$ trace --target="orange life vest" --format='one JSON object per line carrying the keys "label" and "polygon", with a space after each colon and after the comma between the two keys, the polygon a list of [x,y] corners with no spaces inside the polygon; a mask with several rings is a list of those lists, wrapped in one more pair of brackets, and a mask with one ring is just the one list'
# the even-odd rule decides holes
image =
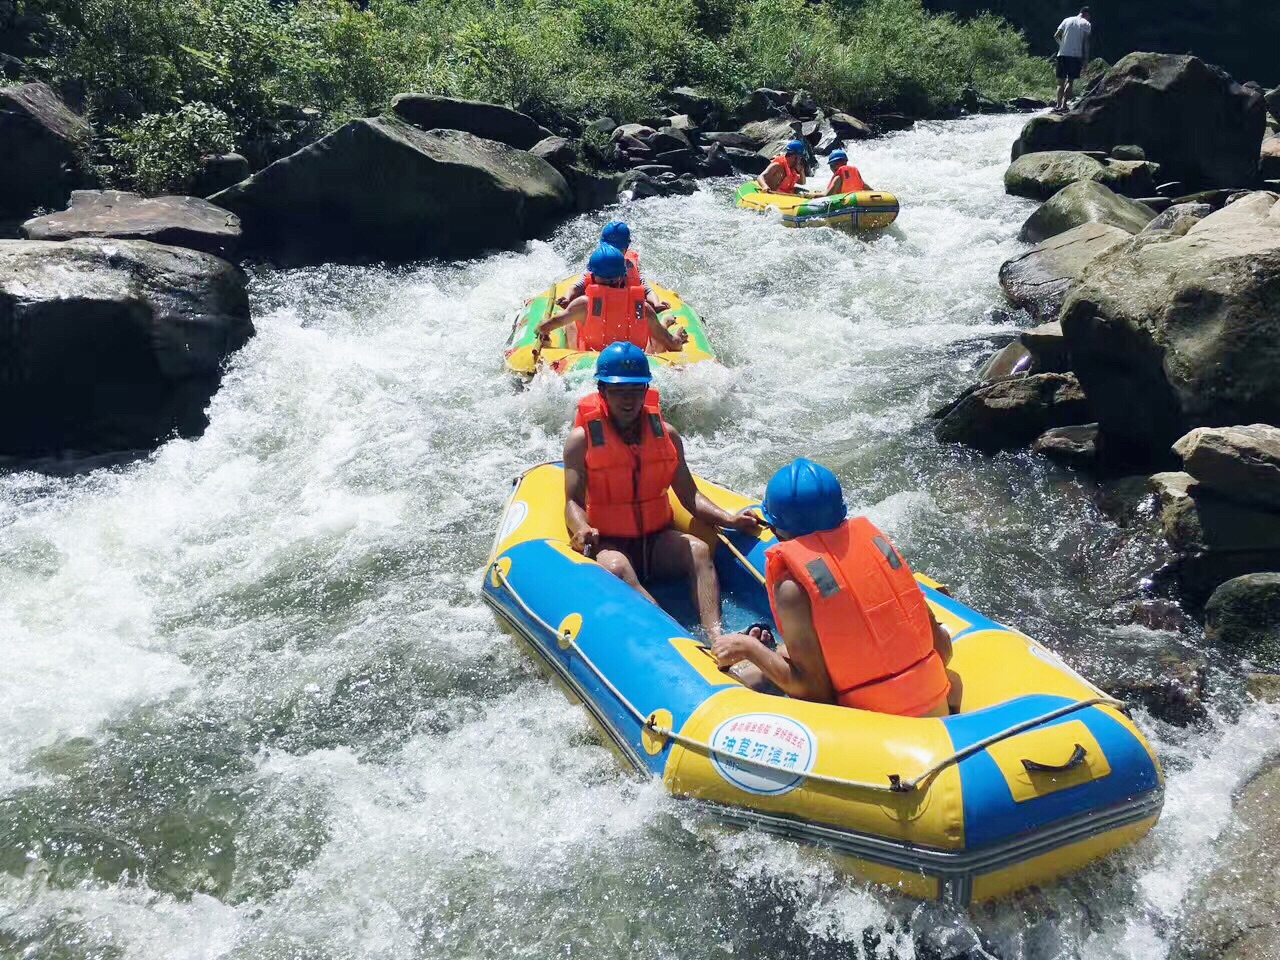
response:
{"label": "orange life vest", "polygon": [[924,597],[908,566],[885,536],[865,517],[854,517],[833,529],[774,544],[766,553],[766,585],[776,621],[776,586],[787,574],[805,589],[812,607],[813,623],[839,704],[865,710],[917,717],[933,711],[948,696],[950,685],[945,667],[933,646],[932,624]]}
{"label": "orange life vest", "polygon": [[841,194],[865,191],[869,189],[863,180],[857,168],[851,165],[845,164],[833,171],[833,176],[841,181],[839,190]]}
{"label": "orange life vest", "polygon": [[637,286],[641,284],[638,252],[633,249],[628,249],[624,255],[627,262],[627,278],[629,286]]}
{"label": "orange life vest", "polygon": [[[771,163],[781,163],[784,170],[784,178],[773,192],[793,194],[801,180],[800,176],[787,162],[785,153],[772,159]],[[757,181],[765,190],[769,189],[762,176]]]}
{"label": "orange life vest", "polygon": [[587,428],[586,466],[586,510],[588,522],[604,536],[631,538],[652,534],[671,526],[674,514],[667,496],[679,463],[677,450],[668,435],[660,410],[658,391],[650,389],[647,394],[638,426],[639,443],[629,444],[623,439],[610,420],[603,396],[597,392],[579,400],[574,426]]}
{"label": "orange life vest", "polygon": [[588,282],[585,292],[587,303],[586,317],[578,324],[577,344],[580,351],[598,351],[615,342],[628,341],[645,350],[649,341],[649,327],[644,308],[646,298],[643,286],[614,287]]}

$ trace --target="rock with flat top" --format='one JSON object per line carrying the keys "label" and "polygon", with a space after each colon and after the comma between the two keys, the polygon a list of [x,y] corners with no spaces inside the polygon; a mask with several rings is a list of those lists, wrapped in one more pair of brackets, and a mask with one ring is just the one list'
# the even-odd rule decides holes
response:
{"label": "rock with flat top", "polygon": [[1098,460],[1099,429],[1097,423],[1090,423],[1053,428],[1040,435],[1031,446],[1032,451],[1064,465],[1079,468],[1089,468],[1095,466]]}
{"label": "rock with flat top", "polygon": [[1008,194],[1044,201],[1069,185],[1081,181],[1094,181],[1102,183],[1116,193],[1134,197],[1143,196],[1154,192],[1158,166],[1147,162],[1115,160],[1105,162],[1081,152],[1056,150],[1023,155],[1014,160],[1006,171],[1004,178],[1005,189]]}
{"label": "rock with flat top", "polygon": [[405,93],[396,96],[392,102],[392,113],[401,120],[421,130],[446,129],[464,131],[482,138],[526,150],[553,134],[527,115],[508,107],[496,104],[429,94]]}
{"label": "rock with flat top", "polygon": [[1099,223],[1086,223],[1054,236],[1034,248],[1007,261],[1000,267],[999,280],[1011,304],[1026,310],[1041,323],[1057,320],[1062,306],[1068,295],[1080,282],[1085,270],[1096,258],[1130,239],[1127,232],[1111,225]]}
{"label": "rock with flat top", "polygon": [[990,452],[1024,446],[1049,428],[1084,422],[1089,419],[1089,403],[1072,374],[1044,373],[1010,378],[980,385],[961,398],[936,426],[935,435],[939,441],[960,443]]}
{"label": "rock with flat top", "polygon": [[1219,427],[1197,427],[1174,443],[1174,449],[1183,460],[1184,470],[1192,476],[1205,488],[1230,499],[1280,511],[1280,429],[1265,423],[1243,426]]}
{"label": "rock with flat top", "polygon": [[67,240],[85,238],[110,238],[148,240],[157,243],[189,248],[231,259],[241,238],[240,221],[233,213],[206,201],[186,196],[167,196],[143,198],[139,194],[113,190],[93,191],[72,192],[70,207],[65,211],[27,220],[22,227],[23,236],[32,240]]}

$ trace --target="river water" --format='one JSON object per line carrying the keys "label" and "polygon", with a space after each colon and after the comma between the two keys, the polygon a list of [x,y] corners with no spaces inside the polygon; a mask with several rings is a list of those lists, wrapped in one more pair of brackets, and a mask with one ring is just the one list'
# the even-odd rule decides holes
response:
{"label": "river water", "polygon": [[[395,269],[336,267],[254,274],[257,336],[235,359],[202,439],[170,442],[147,461],[64,480],[13,472],[0,481],[0,956],[68,959],[847,957],[1153,958],[1167,955],[1182,911],[1230,818],[1230,793],[1275,741],[1276,715],[1260,707],[1214,711],[1186,729],[1140,715],[1169,773],[1165,818],[1144,842],[1060,886],[962,916],[891,896],[841,876],[821,856],[783,841],[729,831],[622,771],[585,722],[495,627],[477,586],[510,478],[558,454],[573,395],[552,376],[519,390],[500,373],[500,350],[521,299],[581,264],[608,212],[573,220],[544,242],[476,261]],[[756,496],[775,467],[801,453],[837,468],[851,504],[871,514],[918,567],[952,584],[959,598],[1050,643],[1087,675],[1121,655],[1149,655],[1170,637],[1140,627],[1107,625],[1160,560],[1156,544],[1116,527],[1071,474],[1024,454],[987,457],[934,443],[926,415],[972,380],[977,366],[1020,322],[1003,313],[995,274],[1031,204],[1004,196],[1000,179],[1020,118],[984,118],[921,126],[854,151],[865,178],[905,199],[899,224],[873,241],[822,230],[796,231],[731,208],[732,181],[705,184],[693,198],[653,199],[625,208],[648,275],[679,290],[704,316],[725,365],[670,375],[660,385],[695,470]]]}

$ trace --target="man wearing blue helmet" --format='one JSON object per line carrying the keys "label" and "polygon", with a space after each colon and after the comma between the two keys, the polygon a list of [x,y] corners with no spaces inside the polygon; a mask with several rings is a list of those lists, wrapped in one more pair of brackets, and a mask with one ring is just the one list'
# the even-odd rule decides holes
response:
{"label": "man wearing blue helmet", "polygon": [[756,671],[738,670],[739,677],[749,683],[767,679],[788,694],[798,698],[905,716],[944,716],[960,704],[960,679],[946,668],[952,654],[950,635],[935,619],[909,566],[885,536],[864,517],[848,517],[839,481],[828,468],[800,458],[777,472],[767,485],[762,513],[780,541],[766,551],[766,586],[773,615],[786,646],[769,650],[762,630],[721,636],[712,650],[725,670],[747,660]]}
{"label": "man wearing blue helmet", "polygon": [[671,334],[660,320],[643,287],[628,283],[627,265],[623,252],[602,241],[590,258],[586,285],[582,293],[574,297],[565,309],[546,318],[537,325],[536,330],[540,344],[548,343],[551,332],[571,324],[576,324],[574,347],[583,351],[601,351],[609,344],[620,341],[633,343],[642,350],[653,348],[654,352],[679,351],[688,336],[682,329],[679,336]]}
{"label": "man wearing blue helmet", "polygon": [[669,497],[671,490],[685,509],[704,524],[755,533],[760,522],[748,512],[731,515],[700,494],[690,473],[679,434],[662,419],[657,392],[650,389],[651,377],[647,356],[631,343],[614,343],[601,352],[596,368],[598,391],[579,402],[575,423],[564,445],[566,507],[565,520],[572,547],[590,557],[652,601],[645,581],[688,575],[702,626],[712,643],[720,634],[720,589],[709,545],[699,537],[677,530]]}
{"label": "man wearing blue helmet", "polygon": [[[627,265],[628,283],[633,286],[638,285],[644,287],[646,298],[658,314],[670,308],[668,303],[660,299],[640,274],[638,253],[630,248],[631,234],[628,226],[625,222],[615,220],[606,225],[601,232],[600,241],[615,247],[623,252]],[[589,266],[582,278],[576,282],[567,295],[557,299],[558,306],[565,307],[576,298],[583,295],[592,277]]]}
{"label": "man wearing blue helmet", "polygon": [[857,168],[848,163],[847,153],[843,150],[835,150],[828,156],[828,163],[833,175],[824,196],[830,196],[865,191],[871,189],[865,182]]}
{"label": "man wearing blue helmet", "polygon": [[792,194],[799,192],[798,187],[806,179],[806,161],[807,145],[803,140],[796,139],[787,143],[783,154],[775,157],[757,179],[758,185],[763,189],[770,192]]}

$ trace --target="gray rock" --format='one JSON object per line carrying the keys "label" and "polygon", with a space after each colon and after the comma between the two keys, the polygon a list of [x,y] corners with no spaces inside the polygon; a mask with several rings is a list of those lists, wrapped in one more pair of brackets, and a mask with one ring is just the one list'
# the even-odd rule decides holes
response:
{"label": "gray rock", "polygon": [[1147,234],[1160,232],[1173,236],[1182,236],[1193,226],[1213,212],[1211,205],[1200,203],[1182,203],[1169,206],[1144,227],[1142,233]]}
{"label": "gray rock", "polygon": [[759,121],[786,114],[792,100],[791,94],[785,91],[762,88],[758,88],[751,93],[746,100],[735,112],[735,116],[741,121]]}
{"label": "gray rock", "polygon": [[813,118],[819,113],[819,106],[812,94],[805,90],[798,90],[793,94],[789,108],[792,114],[801,118]]}
{"label": "gray rock", "polygon": [[792,139],[798,134],[799,122],[783,118],[758,121],[745,124],[739,132],[751,141],[758,150],[766,145],[780,140],[784,141]]}
{"label": "gray rock", "polygon": [[65,204],[72,189],[86,185],[86,170],[83,158],[91,133],[88,123],[59,100],[49,87],[42,83],[29,83],[18,86],[0,88],[0,195],[0,217],[24,218],[38,207],[58,208]]}
{"label": "gray rock", "polygon": [[1018,340],[1008,344],[988,359],[979,372],[978,377],[981,382],[989,382],[1014,375],[1036,372],[1034,357],[1026,347]]}
{"label": "gray rock", "polygon": [[679,110],[701,125],[718,120],[722,117],[722,109],[719,102],[695,88],[684,86],[674,88],[669,95],[669,101]]}
{"label": "gray rock", "polygon": [[854,140],[869,139],[875,136],[875,131],[867,124],[853,115],[837,111],[832,113],[829,118],[829,122],[837,135],[846,140]]}
{"label": "gray rock", "polygon": [[1246,678],[1245,688],[1248,695],[1254,700],[1265,703],[1280,703],[1280,674],[1268,673],[1249,673]]}
{"label": "gray rock", "polygon": [[553,136],[541,140],[531,148],[529,152],[545,161],[562,173],[569,167],[577,164],[578,156],[574,144],[566,138]]}
{"label": "gray rock", "polygon": [[1205,638],[1210,642],[1245,652],[1256,665],[1268,670],[1280,669],[1280,572],[1263,572],[1237,577],[1217,586],[1205,606]]}
{"label": "gray rock", "polygon": [[1256,175],[1257,151],[1265,124],[1265,107],[1262,96],[1252,89],[1235,83],[1227,74],[1195,57],[1132,52],[1111,68],[1068,114],[1036,116],[1027,124],[1013,150],[1014,158],[1039,151],[1096,149],[1109,150],[1116,144],[1137,144],[1174,179],[1219,187],[1251,185]]}
{"label": "gray rock", "polygon": [[1255,193],[1203,219],[1181,237],[1141,236],[1115,246],[1093,260],[1062,308],[1061,318],[1075,370],[1097,410],[1104,432],[1132,448],[1164,457],[1171,443],[1196,425],[1280,422],[1280,394],[1275,385],[1280,363],[1280,209],[1273,194]]}
{"label": "gray rock", "polygon": [[616,129],[617,124],[612,118],[606,117],[602,117],[589,121],[586,125],[586,129],[591,129],[603,135],[610,135]]}
{"label": "gray rock", "polygon": [[1130,649],[1113,652],[1103,659],[1092,678],[1100,688],[1112,696],[1130,703],[1139,703],[1155,716],[1169,723],[1183,726],[1206,717],[1205,697],[1207,662],[1195,649],[1175,641],[1165,641],[1160,649]]}
{"label": "gray rock", "polygon": [[1030,250],[1004,263],[999,272],[1000,282],[1011,304],[1026,310],[1041,323],[1056,320],[1067,296],[1080,282],[1085,270],[1097,257],[1130,239],[1129,234],[1117,227],[1098,223],[1087,223],[1057,235]]}
{"label": "gray rock", "polygon": [[679,179],[661,180],[633,170],[623,175],[619,183],[619,198],[626,200],[640,200],[652,197],[663,197],[675,195],[689,195],[696,191],[696,183],[692,180]]}
{"label": "gray rock", "polygon": [[1255,424],[1247,426],[1211,427],[1197,427],[1178,440],[1172,448],[1183,459],[1184,469],[1206,489],[1239,502],[1254,504],[1274,510],[1280,510],[1280,428],[1265,424]]}
{"label": "gray rock", "polygon": [[756,176],[763,172],[768,166],[769,160],[754,151],[741,149],[733,147],[725,147],[724,152],[734,170],[740,173]]}
{"label": "gray rock", "polygon": [[244,273],[224,260],[201,252],[140,240],[0,241],[0,409],[0,453],[34,457],[72,450],[96,453],[154,447],[172,434],[197,436],[207,424],[205,410],[220,381],[223,362],[253,334]]}
{"label": "gray rock", "polygon": [[652,127],[639,123],[628,123],[617,126],[611,135],[615,142],[627,137],[632,138],[645,145],[656,135],[657,131]]}
{"label": "gray rock", "polygon": [[725,149],[721,144],[713,143],[703,148],[703,172],[709,176],[726,176],[732,174],[734,169]]}
{"label": "gray rock", "polygon": [[1271,117],[1280,125],[1280,86],[1271,90],[1265,94],[1264,98],[1266,105]]}
{"label": "gray rock", "polygon": [[700,126],[690,117],[686,114],[682,114],[668,117],[665,125],[684,134],[692,143]]}
{"label": "gray rock", "polygon": [[1036,370],[1040,372],[1067,372],[1070,368],[1069,354],[1060,323],[1055,320],[1021,332],[1018,340],[1028,351],[1035,361]]}
{"label": "gray rock", "polygon": [[668,126],[657,131],[647,144],[656,154],[672,151],[682,150],[687,152],[692,150],[693,144],[687,133],[674,127]]}
{"label": "gray rock", "polygon": [[185,196],[164,196],[145,199],[138,194],[111,190],[93,191],[72,192],[70,207],[64,211],[28,220],[22,226],[22,235],[29,240],[59,241],[87,238],[111,238],[143,240],[198,250],[229,259],[233,257],[241,237],[240,221],[235,215],[207,201]]}
{"label": "gray rock", "polygon": [[897,113],[887,113],[872,116],[870,122],[874,130],[882,132],[900,132],[912,129],[916,123],[916,119]]}
{"label": "gray rock", "polygon": [[988,452],[1024,446],[1049,428],[1085,422],[1090,419],[1088,402],[1073,374],[1044,373],[1006,379],[979,386],[963,397],[935,428],[935,437],[942,442],[962,443]]}
{"label": "gray rock", "polygon": [[700,139],[709,143],[719,143],[726,147],[746,151],[755,152],[759,147],[759,143],[755,137],[736,131],[718,131],[716,132],[705,132],[701,134]]}
{"label": "gray rock", "polygon": [[1260,149],[1259,170],[1260,176],[1265,180],[1280,179],[1280,136],[1267,138],[1262,144]]}
{"label": "gray rock", "polygon": [[1147,159],[1146,154],[1142,147],[1133,144],[1115,145],[1110,152],[1110,156],[1115,159],[1134,161],[1144,161]]}
{"label": "gray rock", "polygon": [[1099,428],[1097,423],[1090,423],[1054,428],[1046,431],[1037,438],[1032,445],[1031,450],[1065,466],[1088,469],[1096,465],[1098,460]]}
{"label": "gray rock", "polygon": [[1185,895],[1185,919],[1171,960],[1277,960],[1280,956],[1280,885],[1275,882],[1275,852],[1280,843],[1280,758],[1273,758],[1236,793],[1231,826],[1214,846],[1214,865],[1199,884]]}
{"label": "gray rock", "polygon": [[1070,184],[1078,181],[1093,180],[1104,184],[1117,193],[1135,197],[1150,194],[1154,189],[1155,165],[1139,161],[1114,161],[1104,163],[1077,151],[1056,150],[1026,154],[1015,159],[1005,173],[1004,182],[1006,193],[1043,201],[1048,199]]}
{"label": "gray rock", "polygon": [[1203,602],[1219,584],[1245,574],[1280,569],[1280,514],[1252,508],[1218,496],[1203,488],[1184,471],[1153,474],[1149,482],[1157,497],[1161,530],[1177,557],[1172,566],[1183,592],[1194,602]]}
{"label": "gray rock", "polygon": [[192,195],[206,197],[229,187],[251,176],[251,170],[248,160],[242,155],[235,153],[207,156],[202,161],[200,169],[191,185]]}
{"label": "gray rock", "polygon": [[1049,102],[1042,99],[1026,96],[1017,96],[1008,101],[1009,106],[1017,110],[1026,111],[1036,111],[1045,109],[1051,106]]}
{"label": "gray rock", "polygon": [[587,212],[617,202],[619,191],[619,177],[612,174],[592,172],[573,165],[562,171],[573,197],[574,210],[579,213]]}
{"label": "gray rock", "polygon": [[1155,212],[1140,202],[1119,195],[1103,184],[1092,180],[1083,180],[1068,185],[1053,195],[1032,214],[1023,225],[1018,238],[1025,242],[1038,243],[1084,223],[1102,223],[1117,227],[1130,234],[1136,234],[1155,218]]}
{"label": "gray rock", "polygon": [[498,245],[513,245],[543,230],[572,207],[573,199],[564,177],[549,164],[527,152],[456,130],[422,131],[386,118],[355,120],[309,146],[268,166],[246,181],[214,195],[210,200],[240,215],[247,245],[282,262],[303,263],[345,258],[403,260],[432,256],[467,256]]}
{"label": "gray rock", "polygon": [[501,105],[428,94],[405,93],[396,96],[392,102],[392,112],[403,121],[421,130],[447,129],[464,131],[482,138],[526,150],[553,134],[523,113]]}

